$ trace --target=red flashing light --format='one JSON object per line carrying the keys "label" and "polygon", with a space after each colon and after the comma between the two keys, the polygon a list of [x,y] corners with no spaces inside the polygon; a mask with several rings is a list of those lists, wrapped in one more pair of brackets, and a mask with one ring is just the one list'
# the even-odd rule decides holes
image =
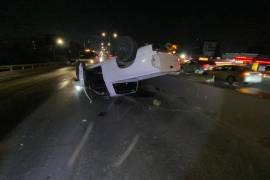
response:
{"label": "red flashing light", "polygon": [[207,69],[209,66],[209,64],[204,64],[203,67],[205,69]]}
{"label": "red flashing light", "polygon": [[241,56],[236,56],[235,59],[237,61],[247,62],[251,63],[253,59],[253,57]]}
{"label": "red flashing light", "polygon": [[270,64],[270,61],[261,60],[257,60],[254,62],[261,64]]}

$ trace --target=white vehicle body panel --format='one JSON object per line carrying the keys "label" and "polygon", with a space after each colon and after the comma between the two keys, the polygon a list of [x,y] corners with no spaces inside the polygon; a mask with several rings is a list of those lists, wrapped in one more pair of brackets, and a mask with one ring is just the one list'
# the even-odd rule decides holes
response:
{"label": "white vehicle body panel", "polygon": [[[115,57],[109,60],[103,61],[105,62],[100,63],[102,70],[103,77],[108,91],[111,96],[119,96],[115,91],[113,85],[115,83],[135,82],[138,81],[155,77],[165,75],[169,73],[179,71],[180,67],[177,56],[172,55],[167,53],[163,53],[157,52],[152,50],[152,45],[148,45],[138,49],[134,63],[129,66],[125,68],[120,68],[117,64]],[[94,66],[97,67],[97,65]]]}

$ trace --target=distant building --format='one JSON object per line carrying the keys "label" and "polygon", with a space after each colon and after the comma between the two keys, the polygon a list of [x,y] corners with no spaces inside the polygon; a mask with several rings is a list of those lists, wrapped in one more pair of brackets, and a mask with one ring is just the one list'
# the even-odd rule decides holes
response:
{"label": "distant building", "polygon": [[211,41],[205,41],[203,44],[203,48],[202,48],[203,50],[202,51],[204,56],[214,57],[218,56],[220,50],[219,48],[219,44],[217,42]]}
{"label": "distant building", "polygon": [[192,51],[193,56],[206,56],[212,58],[214,58],[220,56],[220,44],[218,42],[214,41],[203,41],[198,39],[194,44],[192,50]]}
{"label": "distant building", "polygon": [[222,59],[233,60],[238,59],[240,60],[241,58],[245,60],[247,59],[251,59],[257,56],[258,56],[258,54],[248,53],[242,53],[238,52],[240,53],[225,53],[222,55]]}
{"label": "distant building", "polygon": [[48,34],[43,36],[33,37],[27,37],[10,39],[0,40],[0,64],[16,64],[33,63],[46,62],[56,60],[65,60],[68,55],[68,42],[66,42],[62,46],[58,46],[56,42],[57,37],[62,37],[58,35]]}

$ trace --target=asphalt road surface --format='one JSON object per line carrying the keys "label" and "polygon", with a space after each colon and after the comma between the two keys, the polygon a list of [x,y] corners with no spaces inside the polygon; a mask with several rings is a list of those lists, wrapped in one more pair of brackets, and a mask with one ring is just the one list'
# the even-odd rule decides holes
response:
{"label": "asphalt road surface", "polygon": [[[0,83],[0,110],[1,128],[0,155],[0,180],[82,180],[86,179],[103,180],[130,180],[153,179],[157,180],[192,179],[270,179],[270,159],[268,126],[264,106],[269,105],[267,100],[245,95],[227,89],[221,91],[226,94],[226,99],[234,99],[240,95],[241,102],[247,106],[240,107],[246,109],[250,102],[255,107],[262,107],[262,113],[257,113],[256,118],[249,118],[247,123],[237,124],[234,114],[216,114],[204,110],[199,101],[193,103],[192,97],[186,97],[178,88],[192,89],[215,88],[174,76],[169,76],[153,80],[153,84],[160,83],[160,87],[152,86],[152,80],[144,82],[141,90],[137,95],[118,98],[105,98],[87,94],[76,86],[77,82],[73,80],[73,68],[61,68],[42,73],[11,80]],[[261,138],[259,142],[249,137],[257,135]],[[258,124],[261,120],[265,123],[262,127]],[[172,88],[162,82],[171,83]],[[261,137],[261,132],[266,132],[265,136]],[[223,122],[217,121],[225,117]],[[166,88],[172,91],[165,92]],[[226,110],[231,111],[230,106]],[[256,128],[261,127],[261,131]],[[180,88],[177,83],[181,84]]]}

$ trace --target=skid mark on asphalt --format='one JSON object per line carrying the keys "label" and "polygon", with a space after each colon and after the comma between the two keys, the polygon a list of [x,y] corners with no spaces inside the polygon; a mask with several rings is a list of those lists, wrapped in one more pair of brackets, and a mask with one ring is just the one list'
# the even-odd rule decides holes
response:
{"label": "skid mark on asphalt", "polygon": [[138,135],[137,133],[136,136],[135,136],[130,144],[126,150],[118,159],[113,165],[113,167],[117,167],[121,166],[121,165],[127,158],[133,150],[138,141],[140,137],[139,133]]}
{"label": "skid mark on asphalt", "polygon": [[72,167],[74,163],[79,155],[87,140],[93,128],[94,124],[94,122],[91,122],[88,126],[86,132],[85,132],[83,137],[73,153],[68,162],[68,166],[71,167]]}

